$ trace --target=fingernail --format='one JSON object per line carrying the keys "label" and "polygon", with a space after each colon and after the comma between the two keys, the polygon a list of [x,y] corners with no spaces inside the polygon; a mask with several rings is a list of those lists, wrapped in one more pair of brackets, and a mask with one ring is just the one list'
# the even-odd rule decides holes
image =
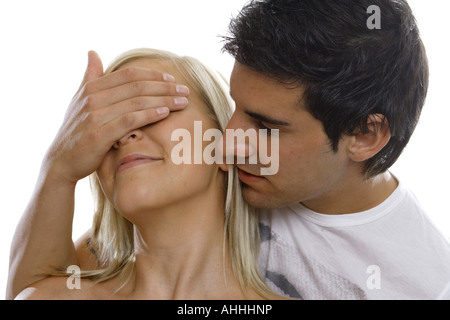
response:
{"label": "fingernail", "polygon": [[177,85],[176,88],[176,92],[182,94],[189,94],[189,88],[187,86],[181,85]]}
{"label": "fingernail", "polygon": [[156,111],[159,115],[164,115],[169,113],[169,108],[165,107],[159,107],[161,108],[157,108]]}
{"label": "fingernail", "polygon": [[175,105],[179,106],[180,105],[187,105],[188,103],[188,99],[184,97],[177,97],[173,99],[175,100],[174,101]]}
{"label": "fingernail", "polygon": [[164,72],[163,77],[164,81],[169,82],[175,82],[175,77],[169,74],[165,74]]}

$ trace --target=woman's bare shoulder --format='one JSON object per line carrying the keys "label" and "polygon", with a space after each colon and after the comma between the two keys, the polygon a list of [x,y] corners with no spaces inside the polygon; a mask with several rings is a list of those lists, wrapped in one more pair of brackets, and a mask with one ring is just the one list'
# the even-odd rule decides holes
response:
{"label": "woman's bare shoulder", "polygon": [[90,299],[94,292],[94,284],[92,281],[81,279],[72,279],[71,277],[57,276],[50,276],[31,285],[16,296],[15,300],[67,300]]}

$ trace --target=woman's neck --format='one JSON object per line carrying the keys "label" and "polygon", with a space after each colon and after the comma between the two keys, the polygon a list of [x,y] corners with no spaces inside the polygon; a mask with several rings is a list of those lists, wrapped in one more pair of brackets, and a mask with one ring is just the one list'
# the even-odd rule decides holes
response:
{"label": "woman's neck", "polygon": [[224,239],[224,222],[223,201],[219,201],[218,196],[223,198],[222,190],[216,190],[208,196],[203,195],[197,198],[193,198],[169,207],[146,213],[147,219],[140,218],[134,225],[134,242],[136,257],[133,273],[129,281],[120,292],[126,296],[153,299],[208,299],[237,298],[242,294],[232,273]]}

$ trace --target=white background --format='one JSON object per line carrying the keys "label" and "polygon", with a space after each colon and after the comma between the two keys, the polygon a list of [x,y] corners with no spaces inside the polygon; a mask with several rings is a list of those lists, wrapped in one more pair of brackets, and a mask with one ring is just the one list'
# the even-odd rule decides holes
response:
{"label": "white background", "polygon": [[[220,36],[225,34],[231,17],[241,9],[247,0],[146,0],[109,1],[103,0],[51,1],[47,0],[25,1],[0,1],[0,82],[0,202],[1,206],[0,241],[0,299],[6,287],[10,243],[16,225],[30,198],[39,170],[41,160],[59,127],[68,105],[82,78],[87,60],[87,51],[93,49],[99,53],[105,66],[117,55],[126,50],[139,47],[150,47],[168,50],[183,55],[194,56],[229,77],[234,60],[227,54],[221,52],[222,45]],[[420,123],[409,145],[392,170],[417,195],[435,223],[450,238],[450,211],[446,202],[450,195],[448,184],[450,177],[448,166],[450,139],[450,105],[447,95],[450,90],[449,36],[450,30],[450,5],[448,0],[410,0],[410,4],[416,16],[428,54],[431,75],[429,93]],[[77,186],[74,239],[90,227],[92,214],[92,204],[88,182],[82,179]]]}

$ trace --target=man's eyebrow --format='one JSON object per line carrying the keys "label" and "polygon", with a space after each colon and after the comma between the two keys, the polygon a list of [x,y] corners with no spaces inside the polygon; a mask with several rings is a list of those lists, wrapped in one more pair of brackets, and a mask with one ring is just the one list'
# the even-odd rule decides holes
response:
{"label": "man's eyebrow", "polygon": [[[269,124],[276,125],[284,126],[288,126],[291,125],[287,122],[279,120],[277,120],[261,114],[249,111],[245,111],[245,113],[253,118],[263,122],[265,122]],[[230,89],[229,93],[231,98],[234,100]]]}
{"label": "man's eyebrow", "polygon": [[244,112],[253,118],[269,124],[283,126],[288,126],[291,125],[287,122],[280,120],[273,119],[267,116],[257,113],[249,111],[246,111]]}

